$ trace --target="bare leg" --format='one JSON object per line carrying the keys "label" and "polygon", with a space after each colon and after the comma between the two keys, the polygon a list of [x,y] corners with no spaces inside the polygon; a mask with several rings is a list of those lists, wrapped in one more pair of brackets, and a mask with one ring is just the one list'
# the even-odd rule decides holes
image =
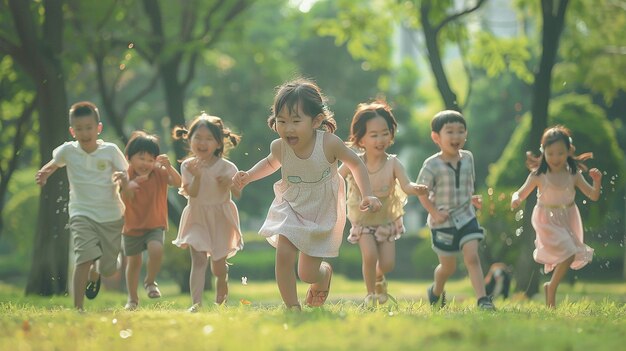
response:
{"label": "bare leg", "polygon": [[439,261],[439,265],[435,268],[434,275],[434,283],[433,292],[436,296],[440,296],[444,290],[445,284],[449,277],[455,272],[456,268],[456,256],[438,255]]}
{"label": "bare leg", "polygon": [[93,261],[88,261],[76,265],[74,269],[73,278],[74,307],[81,312],[83,310],[83,306],[85,294],[85,289],[92,264],[95,262]]}
{"label": "bare leg", "polygon": [[159,241],[152,240],[147,243],[147,249],[148,255],[146,276],[144,280],[144,284],[146,285],[154,283],[157,275],[161,268],[163,252],[163,244]]}
{"label": "bare leg", "polygon": [[556,292],[559,284],[562,279],[566,274],[569,269],[569,267],[574,260],[575,256],[573,255],[564,261],[556,265],[556,266],[553,272],[552,277],[545,290],[546,294],[546,302],[548,307],[555,308],[556,306]]}
{"label": "bare leg", "polygon": [[142,253],[130,256],[127,256],[126,276],[128,295],[128,302],[134,302],[138,303],[139,301],[138,295],[137,291],[139,278],[142,262]]}
{"label": "bare leg", "polygon": [[275,269],[276,281],[283,301],[288,308],[299,306],[297,294],[295,266],[297,254],[297,249],[288,239],[281,235],[279,235],[276,251],[276,258]]}
{"label": "bare leg", "polygon": [[362,272],[368,295],[375,293],[375,285],[377,273],[377,265],[379,257],[377,246],[373,235],[362,235],[358,241],[362,257]]}
{"label": "bare leg", "polygon": [[191,260],[190,285],[191,294],[192,300],[192,304],[201,305],[205,282],[205,277],[206,271],[208,264],[208,258],[206,252],[197,251],[190,247]]}
{"label": "bare leg", "polygon": [[211,269],[213,274],[216,278],[216,294],[215,303],[220,304],[225,303],[227,298],[228,292],[228,267],[226,263],[226,258],[222,258],[221,260],[211,261]]}
{"label": "bare leg", "polygon": [[484,283],[484,277],[482,269],[480,263],[480,259],[478,253],[478,240],[472,240],[463,245],[462,250],[465,264],[468,271],[468,274],[476,295],[478,299],[479,298],[486,296],[485,288]]}

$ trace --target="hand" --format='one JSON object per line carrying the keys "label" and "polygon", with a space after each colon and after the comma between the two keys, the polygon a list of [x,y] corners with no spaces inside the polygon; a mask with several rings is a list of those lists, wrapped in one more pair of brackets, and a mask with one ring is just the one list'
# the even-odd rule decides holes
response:
{"label": "hand", "polygon": [[428,195],[429,190],[428,187],[428,186],[422,184],[410,183],[409,186],[411,189],[411,194],[415,195],[416,196]]}
{"label": "hand", "polygon": [[196,158],[186,163],[187,170],[195,177],[197,177],[201,175],[201,170],[204,166],[206,163],[202,160],[198,158]]}
{"label": "hand", "polygon": [[167,154],[161,154],[156,157],[156,167],[162,167],[166,168],[166,169],[171,167],[171,163]]}
{"label": "hand", "polygon": [[382,207],[382,205],[380,201],[377,197],[373,196],[366,196],[361,202],[359,208],[361,211],[365,211],[376,212]]}
{"label": "hand", "polygon": [[441,210],[438,210],[434,213],[431,214],[431,218],[433,223],[436,224],[445,222],[448,219],[449,215],[448,211],[443,209],[439,209]]}
{"label": "hand", "polygon": [[521,198],[520,200],[519,195],[516,191],[512,196],[511,203],[511,210],[512,210],[518,207],[521,203]]}
{"label": "hand", "polygon": [[112,178],[113,182],[119,182],[120,184],[124,184],[128,183],[128,175],[126,171],[117,171],[113,173]]}
{"label": "hand", "polygon": [[474,207],[478,208],[476,209],[481,209],[482,207],[482,195],[473,195],[471,200]]}
{"label": "hand", "polygon": [[596,168],[593,168],[589,170],[589,174],[592,179],[595,183],[597,183],[601,182],[602,176],[602,172]]}
{"label": "hand", "polygon": [[246,185],[249,183],[249,173],[245,171],[238,171],[232,178],[232,183],[237,189],[241,189]]}
{"label": "hand", "polygon": [[46,183],[47,181],[47,179],[50,175],[50,171],[48,170],[44,170],[43,168],[37,172],[35,178],[36,184],[43,187]]}

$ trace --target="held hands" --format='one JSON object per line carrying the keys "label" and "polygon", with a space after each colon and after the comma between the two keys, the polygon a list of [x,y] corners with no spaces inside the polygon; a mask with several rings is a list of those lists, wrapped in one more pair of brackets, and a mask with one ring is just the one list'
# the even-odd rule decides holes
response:
{"label": "held hands", "polygon": [[377,197],[373,196],[368,196],[363,198],[360,204],[359,208],[361,211],[365,211],[376,212],[382,207],[382,205],[380,201]]}
{"label": "held hands", "polygon": [[595,183],[600,183],[602,178],[602,172],[596,168],[593,168],[589,170],[589,174],[592,179],[594,182]]}
{"label": "held hands", "polygon": [[250,176],[248,172],[244,171],[238,171],[232,178],[232,185],[238,189],[241,189],[247,185],[250,181]]}

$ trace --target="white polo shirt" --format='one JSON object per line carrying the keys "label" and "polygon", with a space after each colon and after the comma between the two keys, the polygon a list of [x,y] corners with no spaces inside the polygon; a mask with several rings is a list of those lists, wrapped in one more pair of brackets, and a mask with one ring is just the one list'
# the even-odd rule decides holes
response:
{"label": "white polo shirt", "polygon": [[97,222],[102,223],[118,220],[123,216],[124,206],[119,193],[119,186],[111,180],[113,173],[117,171],[127,171],[128,164],[123,154],[115,144],[98,140],[98,147],[93,153],[87,153],[82,149],[77,141],[67,142],[56,148],[53,152],[54,164],[60,167],[66,166],[69,182],[69,217],[82,215],[90,218]]}

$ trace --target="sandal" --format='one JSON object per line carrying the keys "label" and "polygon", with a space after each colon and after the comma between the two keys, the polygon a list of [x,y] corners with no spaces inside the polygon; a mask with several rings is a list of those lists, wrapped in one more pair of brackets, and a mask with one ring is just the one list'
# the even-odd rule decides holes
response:
{"label": "sandal", "polygon": [[134,301],[128,301],[124,307],[125,310],[129,311],[133,311],[137,310],[138,306],[138,302]]}
{"label": "sandal", "polygon": [[377,277],[377,280],[375,284],[375,291],[377,298],[379,304],[383,304],[387,302],[388,301],[388,297],[387,290],[388,284],[384,275],[383,275],[379,281]]}
{"label": "sandal", "polygon": [[100,289],[101,283],[101,275],[99,275],[97,281],[93,282],[94,281],[89,281],[86,287],[85,292],[85,296],[90,300],[95,298],[98,294]]}
{"label": "sandal", "polygon": [[321,265],[327,266],[328,276],[328,281],[326,290],[317,290],[313,289],[313,285],[312,283],[307,292],[306,299],[306,305],[313,307],[318,307],[323,305],[327,299],[330,288],[331,281],[333,272],[332,268],[330,264],[326,262],[322,262]]}
{"label": "sandal", "polygon": [[161,293],[156,282],[154,282],[149,284],[145,283],[144,282],[144,287],[147,293],[148,297],[152,299],[159,298],[161,297]]}

